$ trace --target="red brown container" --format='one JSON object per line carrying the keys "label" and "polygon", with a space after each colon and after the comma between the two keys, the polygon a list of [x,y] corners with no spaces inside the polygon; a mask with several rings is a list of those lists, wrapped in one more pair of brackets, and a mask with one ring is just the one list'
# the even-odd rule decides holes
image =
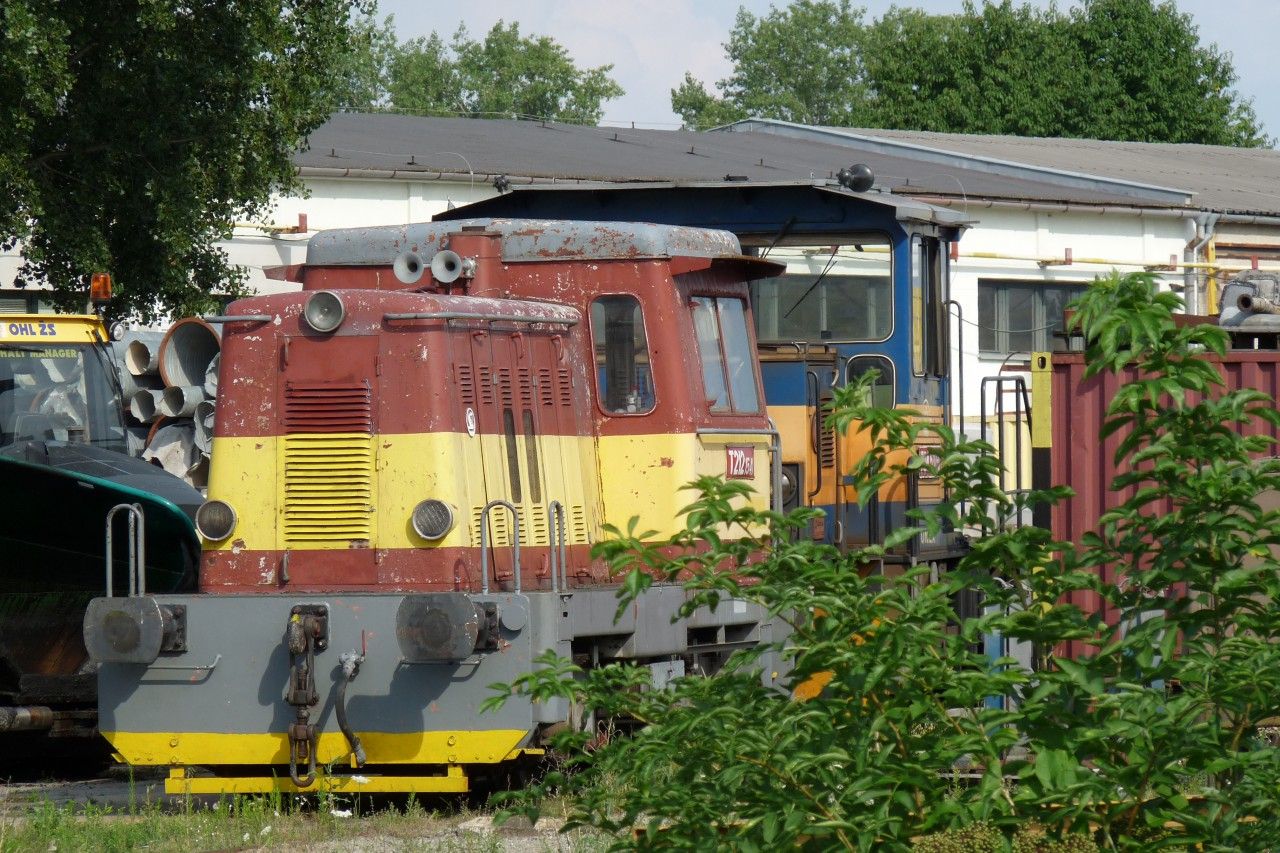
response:
{"label": "red brown container", "polygon": [[[1032,406],[1051,412],[1037,418],[1034,424],[1048,426],[1048,442],[1034,435],[1035,452],[1048,455],[1048,464],[1037,466],[1042,473],[1047,466],[1048,484],[1070,486],[1076,495],[1055,505],[1050,514],[1050,526],[1055,539],[1079,543],[1085,533],[1096,529],[1099,517],[1134,495],[1136,487],[1113,491],[1112,483],[1119,470],[1114,457],[1122,434],[1100,437],[1108,406],[1120,386],[1139,377],[1134,367],[1117,374],[1105,373],[1086,379],[1083,353],[1053,353],[1050,364],[1041,364],[1037,354],[1035,366],[1040,369]],[[1205,356],[1218,366],[1225,383],[1224,390],[1254,389],[1275,397],[1280,395],[1280,351],[1230,351],[1225,357]],[[1096,612],[1102,603],[1096,593],[1078,592],[1069,599],[1087,612]],[[1250,434],[1262,432],[1280,440],[1280,431],[1266,423],[1253,423],[1246,431]],[[1078,641],[1067,644],[1067,654],[1074,656],[1086,651],[1086,646]],[[1110,582],[1116,579],[1115,569],[1107,566],[1102,580]],[[1112,610],[1103,613],[1108,624],[1114,624],[1118,615]],[[1047,384],[1050,400],[1042,399]]]}

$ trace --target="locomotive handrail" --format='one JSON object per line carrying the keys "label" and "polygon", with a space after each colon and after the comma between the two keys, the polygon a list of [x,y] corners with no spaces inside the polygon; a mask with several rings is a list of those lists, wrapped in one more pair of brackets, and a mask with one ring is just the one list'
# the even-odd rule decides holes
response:
{"label": "locomotive handrail", "polygon": [[275,319],[272,315],[264,314],[249,314],[247,315],[207,315],[200,318],[206,322],[213,323],[250,322],[258,323],[271,322]]}
{"label": "locomotive handrail", "polygon": [[122,510],[128,515],[128,554],[129,578],[127,593],[129,597],[139,597],[145,595],[145,518],[141,505],[136,504],[118,504],[108,511],[106,518],[105,542],[106,556],[105,574],[106,578],[106,598],[113,597],[113,573],[114,551],[113,529],[115,517]]}
{"label": "locomotive handrail", "polygon": [[511,512],[514,526],[513,533],[513,563],[515,579],[515,592],[521,593],[520,543],[519,539],[520,527],[519,515],[515,506],[510,502],[496,498],[483,507],[480,520],[481,532],[482,588],[482,594],[489,594],[488,549],[488,523],[490,510],[497,506],[503,506]]}
{"label": "locomotive handrail", "polygon": [[768,418],[770,427],[766,428],[699,428],[694,431],[697,436],[712,435],[762,435],[771,437],[770,450],[771,510],[780,514],[782,510],[781,490],[782,478],[782,459],[780,434],[772,418]]}
{"label": "locomotive handrail", "polygon": [[[1026,493],[1023,480],[1022,449],[1022,429],[1024,422],[1030,431],[1030,403],[1025,381],[1022,376],[983,376],[980,388],[980,439],[987,442],[987,394],[988,385],[993,387],[995,426],[992,431],[999,430],[998,459],[1000,466],[998,483],[1001,490],[1009,494]],[[1012,414],[1014,437],[1013,470],[1010,478],[1004,425],[1006,414]],[[1012,411],[1006,412],[1004,399],[1007,394],[1013,394]],[[1014,481],[1012,491],[1007,487],[1010,479]],[[1017,526],[1023,526],[1019,515]]]}
{"label": "locomotive handrail", "polygon": [[578,323],[578,319],[543,317],[532,315],[500,314],[488,314],[476,312],[443,311],[445,312],[413,312],[387,313],[383,315],[384,321],[429,319],[450,320],[481,320],[492,322],[542,323],[548,324],[572,326]]}
{"label": "locomotive handrail", "polygon": [[563,590],[568,593],[567,556],[565,540],[565,508],[559,500],[552,500],[547,507],[548,526],[553,532],[554,539],[550,544],[550,561],[552,593],[558,592],[557,569],[563,574]]}
{"label": "locomotive handrail", "polygon": [[[964,384],[965,371],[964,364],[964,320],[962,307],[957,300],[951,299],[943,303],[948,313],[948,324],[954,307],[954,314],[957,320],[956,327],[956,352],[955,369],[946,372],[954,374],[955,382],[948,382],[946,420],[959,436],[966,435]],[[957,415],[952,399],[952,390],[958,388],[959,410]],[[950,487],[947,485],[945,495],[950,500]],[[964,501],[961,506],[962,515],[966,507]],[[950,349],[948,345],[948,359],[950,359]]]}

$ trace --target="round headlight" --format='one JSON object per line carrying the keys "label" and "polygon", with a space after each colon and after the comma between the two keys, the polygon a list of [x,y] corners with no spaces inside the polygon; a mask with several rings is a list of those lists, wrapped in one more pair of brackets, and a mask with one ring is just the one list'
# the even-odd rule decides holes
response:
{"label": "round headlight", "polygon": [[197,511],[195,517],[195,526],[200,535],[210,541],[221,541],[230,536],[235,527],[237,519],[236,513],[230,505],[223,501],[217,500],[209,500],[202,504]]}
{"label": "round headlight", "polygon": [[334,331],[344,319],[345,311],[341,298],[335,293],[328,291],[320,291],[313,294],[305,303],[303,314],[303,318],[307,325],[314,330],[321,333],[329,333]]}
{"label": "round headlight", "polygon": [[421,502],[414,508],[411,519],[411,523],[416,533],[424,539],[429,540],[437,540],[442,538],[454,527],[454,509],[448,504],[436,499],[428,499]]}
{"label": "round headlight", "polygon": [[781,477],[781,499],[784,504],[789,504],[796,497],[798,471],[794,470],[791,467],[787,466],[782,468]]}

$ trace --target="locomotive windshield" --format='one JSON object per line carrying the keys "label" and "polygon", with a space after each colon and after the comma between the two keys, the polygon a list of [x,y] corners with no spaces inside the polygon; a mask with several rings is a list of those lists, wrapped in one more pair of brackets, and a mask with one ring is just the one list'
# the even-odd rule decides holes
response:
{"label": "locomotive windshield", "polygon": [[703,375],[705,396],[712,412],[757,413],[761,410],[754,369],[755,359],[749,342],[744,303],[741,299],[718,297],[693,297],[691,307]]}
{"label": "locomotive windshield", "polygon": [[871,235],[834,245],[792,245],[776,247],[768,252],[768,259],[788,264],[784,275],[751,283],[752,303],[760,341],[806,341],[814,343],[829,341],[882,341],[892,333],[893,302],[891,253],[887,235]]}
{"label": "locomotive windshield", "polygon": [[123,452],[125,448],[121,406],[109,359],[100,346],[86,343],[31,344],[4,343],[0,345],[0,447],[26,440],[47,440],[84,442]]}

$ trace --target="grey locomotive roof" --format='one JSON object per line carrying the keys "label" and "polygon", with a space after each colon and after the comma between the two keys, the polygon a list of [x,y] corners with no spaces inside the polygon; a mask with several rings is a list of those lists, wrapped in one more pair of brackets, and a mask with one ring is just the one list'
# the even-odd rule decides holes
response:
{"label": "grey locomotive roof", "polygon": [[584,260],[663,258],[678,256],[712,258],[741,256],[738,238],[730,232],[710,229],[641,223],[598,223],[491,218],[322,231],[308,242],[307,265],[339,266],[392,264],[404,251],[412,251],[427,261],[443,247],[448,237],[472,225],[503,234],[503,260],[509,262],[567,259]]}
{"label": "grey locomotive roof", "polygon": [[1026,168],[1039,170],[1046,180],[1075,179],[1084,176],[1175,189],[1191,194],[1193,207],[1227,213],[1280,214],[1280,150],[1204,145],[1007,136],[805,126],[776,121],[750,120],[725,127],[722,131],[777,134],[843,144],[860,151],[870,146],[879,150],[924,156],[935,162],[959,162],[1024,173]]}
{"label": "grey locomotive roof", "polygon": [[1067,182],[1046,173],[991,168],[988,163],[930,163],[908,147],[894,152],[881,147],[851,145],[849,139],[797,139],[763,131],[705,132],[601,128],[535,122],[421,117],[384,114],[337,114],[310,136],[309,149],[294,156],[304,175],[381,177],[405,179],[468,176],[483,184],[503,175],[512,183],[598,181],[720,181],[732,176],[755,182],[826,179],[853,162],[865,162],[876,175],[876,187],[899,195],[967,197],[1108,205],[1183,206],[1188,197],[1155,187],[1134,186],[1133,182]]}

